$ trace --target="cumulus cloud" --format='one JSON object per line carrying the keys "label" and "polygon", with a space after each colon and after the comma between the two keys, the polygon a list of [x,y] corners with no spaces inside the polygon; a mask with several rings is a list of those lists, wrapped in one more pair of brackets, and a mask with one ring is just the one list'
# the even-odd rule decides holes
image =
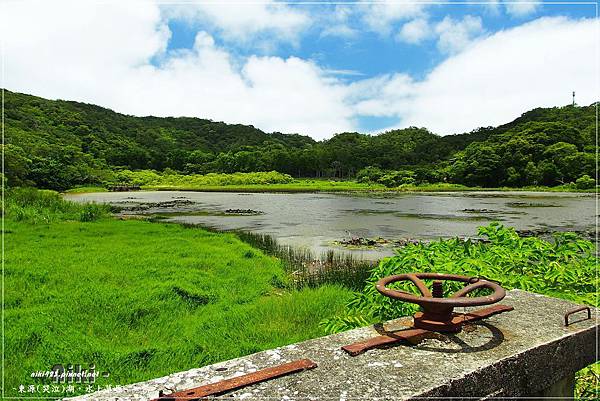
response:
{"label": "cumulus cloud", "polygon": [[409,104],[415,96],[415,83],[409,75],[397,73],[395,74],[388,74],[355,82],[348,86],[348,91],[346,100],[352,109],[353,114],[366,116],[385,117],[400,117],[409,109]]}
{"label": "cumulus cloud", "polygon": [[117,88],[113,78],[128,74],[131,66],[143,65],[153,57],[164,53],[170,33],[156,6],[145,2],[127,1],[115,8],[114,4],[97,2],[93,5],[80,1],[49,2],[45,1],[30,2],[3,2],[0,25],[0,36],[3,40],[6,85],[24,92],[33,93],[43,96],[93,100],[105,102],[113,96],[109,93]]}
{"label": "cumulus cloud", "polygon": [[467,15],[461,20],[456,20],[448,16],[447,16],[435,26],[435,31],[439,36],[437,45],[440,51],[447,53],[455,53],[465,48],[472,40],[475,37],[483,32],[483,28],[481,18],[476,16]]}
{"label": "cumulus cloud", "polygon": [[418,44],[432,36],[433,31],[428,22],[426,18],[417,18],[404,24],[396,36],[396,40],[414,44]]}
{"label": "cumulus cloud", "polygon": [[417,1],[408,3],[393,1],[394,0],[370,4],[361,4],[356,9],[362,13],[362,19],[368,29],[384,35],[390,34],[393,28],[393,23],[424,15],[426,5]]}
{"label": "cumulus cloud", "polygon": [[537,11],[541,5],[541,1],[527,0],[512,0],[508,1],[504,1],[504,5],[507,13],[513,16],[517,17],[521,17],[529,15]]}
{"label": "cumulus cloud", "polygon": [[170,33],[157,5],[148,2],[98,3],[65,2],[48,4],[41,2],[35,5],[13,2],[6,7],[0,33],[5,39],[5,88],[52,98],[72,99],[97,104],[134,115],[179,116],[193,116],[255,125],[267,131],[275,131],[308,133],[318,138],[353,128],[353,118],[344,103],[345,89],[337,80],[312,62],[293,57],[287,58],[253,56],[239,62],[226,50],[215,45],[212,36],[202,31],[197,34],[193,48],[169,54],[158,64],[152,62],[157,55],[164,55]]}
{"label": "cumulus cloud", "polygon": [[311,19],[307,12],[299,8],[294,8],[287,5],[270,0],[257,2],[253,0],[230,2],[203,2],[183,4],[176,1],[169,3],[162,3],[164,13],[167,17],[184,19],[191,24],[199,26],[210,26],[217,29],[224,40],[247,44],[253,44],[258,40],[258,46],[264,46],[265,41],[297,43],[300,34],[311,25]]}
{"label": "cumulus cloud", "polygon": [[416,84],[415,93],[403,115],[403,126],[414,125],[427,127],[440,134],[460,133],[482,126],[498,125],[510,121],[529,109],[569,104],[571,91],[576,90],[579,104],[589,104],[598,100],[599,86],[598,73],[600,69],[598,58],[600,44],[597,40],[598,32],[598,19],[573,20],[557,17],[558,18],[542,18],[509,30],[502,31],[480,40],[462,52],[448,59],[433,70],[424,81]]}
{"label": "cumulus cloud", "polygon": [[398,24],[411,19],[419,18],[423,18],[427,16],[426,8],[429,6],[419,1],[414,1],[409,3],[390,0],[386,0],[375,3],[357,3],[353,5],[337,5],[333,8],[333,12],[323,12],[326,17],[322,19],[325,22],[321,32],[321,36],[336,36],[348,38],[357,36],[365,32],[374,32],[382,36],[387,36],[392,34],[396,29]]}
{"label": "cumulus cloud", "polygon": [[353,38],[359,35],[361,32],[351,26],[350,21],[352,19],[355,8],[347,5],[337,5],[333,8],[333,12],[324,13],[325,17],[324,16],[325,21],[321,24],[323,27],[320,34],[322,37],[329,36],[348,38]]}
{"label": "cumulus cloud", "polygon": [[396,35],[396,40],[402,42],[413,44],[419,44],[426,40],[437,39],[437,46],[440,51],[447,54],[455,53],[462,50],[468,46],[475,38],[484,33],[484,30],[481,18],[477,16],[467,15],[458,21],[448,15],[442,20],[432,25],[427,19],[422,17],[416,18],[404,24]]}
{"label": "cumulus cloud", "polygon": [[134,115],[191,116],[254,125],[266,131],[297,132],[320,138],[329,137],[338,132],[356,130],[360,117],[397,117],[403,126],[425,126],[442,135],[507,122],[533,107],[567,104],[574,89],[581,104],[595,102],[598,92],[598,63],[597,20],[572,20],[564,18],[546,18],[473,40],[473,33],[479,31],[477,20],[448,20],[444,29],[439,30],[440,42],[454,53],[419,81],[406,74],[393,73],[367,78],[355,75],[352,84],[342,78],[349,71],[331,71],[312,61],[294,57],[238,56],[216,43],[210,33],[198,31],[193,48],[174,52],[166,50],[170,34],[166,14],[158,4],[150,2],[54,2],[3,2],[0,25],[4,48],[4,88],[46,97],[89,102]]}

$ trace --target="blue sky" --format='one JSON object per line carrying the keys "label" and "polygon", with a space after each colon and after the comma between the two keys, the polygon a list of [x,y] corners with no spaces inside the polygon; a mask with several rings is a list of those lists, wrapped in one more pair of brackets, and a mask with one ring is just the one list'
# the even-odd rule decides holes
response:
{"label": "blue sky", "polygon": [[127,1],[32,2],[27,0],[2,10],[6,19],[1,23],[11,35],[6,42],[4,87],[47,97],[87,101],[135,115],[186,115],[251,124],[268,131],[296,132],[322,139],[347,130],[372,133],[412,125],[424,126],[442,135],[510,121],[532,107],[568,104],[571,90],[577,91],[578,102],[588,104],[597,99],[599,44],[596,4],[557,4],[528,1],[491,1],[484,4],[432,4],[424,2],[385,1],[368,3],[313,4],[279,3],[274,1],[254,2]]}
{"label": "blue sky", "polygon": [[[358,75],[346,75],[346,79],[350,80],[387,73],[402,72],[421,78],[447,56],[436,48],[436,42],[428,39],[417,45],[395,40],[393,35],[385,35],[363,29],[357,37],[323,36],[320,29],[308,30],[300,39],[299,45],[283,44],[270,51],[265,51],[260,48],[245,45],[237,46],[235,42],[220,40],[218,29],[212,29],[211,24],[203,24],[202,22],[174,19],[168,22],[172,35],[168,45],[169,49],[188,49],[192,47],[198,30],[203,30],[211,33],[217,44],[231,49],[240,55],[249,56],[256,53],[280,56],[285,58],[295,56],[305,59],[315,59],[327,69],[345,71],[354,71]],[[483,28],[490,33],[517,26],[544,16],[568,16],[574,18],[593,18],[596,14],[596,5],[591,2],[584,4],[573,2],[573,4],[561,4],[543,3],[522,14],[512,14],[498,6],[458,4],[434,5],[428,10],[428,18],[434,21],[441,21],[448,16],[458,20],[468,15],[481,17]],[[335,5],[326,4],[320,5],[294,5],[294,9],[307,10],[313,14],[334,12]],[[352,17],[350,23],[361,30],[360,14]],[[396,25],[399,29],[404,21],[399,21]]]}

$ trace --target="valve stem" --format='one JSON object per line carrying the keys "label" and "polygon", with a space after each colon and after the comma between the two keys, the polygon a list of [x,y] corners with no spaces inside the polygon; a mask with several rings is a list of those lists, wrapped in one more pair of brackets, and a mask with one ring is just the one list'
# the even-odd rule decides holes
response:
{"label": "valve stem", "polygon": [[432,291],[432,297],[437,298],[443,298],[443,284],[441,280],[435,280],[434,282],[433,280]]}

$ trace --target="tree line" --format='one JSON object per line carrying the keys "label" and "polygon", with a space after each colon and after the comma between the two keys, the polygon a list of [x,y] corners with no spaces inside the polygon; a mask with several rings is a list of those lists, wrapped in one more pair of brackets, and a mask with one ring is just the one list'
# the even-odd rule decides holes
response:
{"label": "tree line", "polygon": [[296,177],[323,177],[379,182],[392,187],[406,183],[444,182],[486,187],[540,185],[553,186],[577,181],[585,176],[596,177],[595,105],[583,107],[573,106],[533,109],[505,126],[480,128],[460,135],[439,136],[424,128],[413,127],[389,131],[373,136],[352,132],[340,133],[327,140],[318,142],[307,136],[298,134],[266,133],[252,126],[219,122],[196,118],[181,118],[137,117],[120,114],[95,105],[60,100],[54,101],[5,90],[5,141],[3,145],[7,183],[14,186],[27,185],[60,190],[80,185],[108,183],[115,180],[119,170],[171,170],[185,174],[195,174],[276,171]]}

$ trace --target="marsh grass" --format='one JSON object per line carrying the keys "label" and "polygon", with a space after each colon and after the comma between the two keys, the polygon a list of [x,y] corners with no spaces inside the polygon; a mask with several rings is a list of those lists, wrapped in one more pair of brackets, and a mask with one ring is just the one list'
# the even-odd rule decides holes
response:
{"label": "marsh grass", "polygon": [[237,231],[236,235],[242,240],[263,251],[280,259],[286,272],[289,274],[288,285],[294,288],[299,289],[307,287],[316,288],[326,284],[339,284],[357,292],[363,288],[371,270],[376,266],[377,262],[358,259],[351,254],[337,252],[333,250],[329,250],[318,256],[308,249],[279,244],[273,236],[257,233],[241,231]]}
{"label": "marsh grass", "polygon": [[88,222],[97,220],[101,218],[108,217],[111,210],[110,206],[103,204],[91,203],[81,204],[64,201],[58,192],[47,190],[40,190],[33,188],[16,188],[9,190],[6,194],[4,215],[16,221],[21,221],[36,224],[40,224],[63,220],[77,220],[83,222]]}
{"label": "marsh grass", "polygon": [[52,192],[11,191],[7,200],[5,240],[5,396],[19,396],[18,385],[40,384],[29,377],[32,371],[47,370],[55,364],[95,364],[98,371],[110,371],[109,379],[99,379],[98,384],[124,384],[153,378],[324,335],[318,322],[339,312],[350,295],[350,290],[338,285],[326,285],[316,288],[291,289],[285,285],[287,278],[281,261],[241,241],[233,234],[214,233],[198,228],[191,230],[176,224],[110,218],[99,205],[83,206],[64,201]]}

